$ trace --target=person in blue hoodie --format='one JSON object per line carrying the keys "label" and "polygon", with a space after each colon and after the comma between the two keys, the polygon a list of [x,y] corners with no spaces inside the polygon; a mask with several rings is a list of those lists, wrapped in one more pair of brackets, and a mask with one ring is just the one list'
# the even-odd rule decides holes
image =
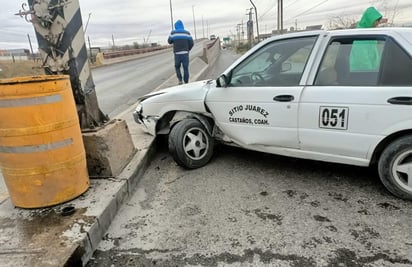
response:
{"label": "person in blue hoodie", "polygon": [[[182,20],[177,20],[174,25],[176,30],[172,30],[168,38],[168,43],[173,44],[173,48],[175,65],[176,74],[180,84],[182,84],[182,80],[187,84],[189,80],[189,52],[192,48],[194,44],[193,39],[189,31],[185,30]],[[181,66],[183,66],[183,79],[181,72]]]}

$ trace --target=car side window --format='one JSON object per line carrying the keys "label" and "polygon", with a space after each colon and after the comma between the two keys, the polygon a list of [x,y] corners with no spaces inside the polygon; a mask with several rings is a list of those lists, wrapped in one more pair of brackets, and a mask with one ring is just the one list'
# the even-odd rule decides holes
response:
{"label": "car side window", "polygon": [[274,41],[261,48],[234,68],[231,73],[229,86],[255,86],[259,87],[266,86],[294,86],[298,85],[303,74],[307,62],[317,37],[315,35],[308,37],[296,38]]}
{"label": "car side window", "polygon": [[338,84],[337,77],[337,67],[336,63],[338,55],[340,49],[343,44],[339,42],[335,41],[330,43],[322,60],[321,65],[319,70],[315,81],[315,85],[336,85]]}
{"label": "car side window", "polygon": [[282,63],[282,72],[285,73],[297,73],[302,74],[307,61],[310,55],[311,50],[312,46],[309,46],[311,45],[301,48],[294,53]]}
{"label": "car side window", "polygon": [[239,74],[242,74],[254,72],[261,72],[268,68],[272,61],[271,55],[269,51],[265,51],[263,52],[258,54],[253,60],[250,64],[246,64],[243,68],[239,69]]}
{"label": "car side window", "polygon": [[378,84],[379,73],[382,60],[382,52],[385,46],[385,39],[381,37],[375,38],[350,38],[334,39],[329,43],[317,74],[315,81],[315,85],[338,86],[372,86]]}
{"label": "car side window", "polygon": [[404,51],[394,40],[390,39],[389,38],[383,54],[383,59],[379,81],[379,85],[384,86],[412,86],[412,60],[411,56]]}

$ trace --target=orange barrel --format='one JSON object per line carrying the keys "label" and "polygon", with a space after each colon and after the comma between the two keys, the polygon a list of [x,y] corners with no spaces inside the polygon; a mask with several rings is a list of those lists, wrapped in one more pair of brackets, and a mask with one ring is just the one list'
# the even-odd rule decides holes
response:
{"label": "orange barrel", "polygon": [[52,76],[46,75],[31,77],[20,77],[0,80],[0,165],[11,200],[15,206],[25,208],[37,208],[55,205],[74,199],[86,191],[89,186],[89,179],[87,170],[85,152],[75,104],[69,78],[68,76],[60,75]]}

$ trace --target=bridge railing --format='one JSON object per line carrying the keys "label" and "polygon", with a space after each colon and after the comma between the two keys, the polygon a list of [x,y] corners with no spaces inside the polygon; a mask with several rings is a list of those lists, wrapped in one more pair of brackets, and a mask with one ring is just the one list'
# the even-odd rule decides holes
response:
{"label": "bridge railing", "polygon": [[135,49],[116,51],[111,51],[103,52],[103,55],[104,59],[109,59],[113,58],[122,57],[128,56],[142,54],[157,51],[169,48],[172,46],[168,45],[166,46],[160,46],[144,48]]}
{"label": "bridge railing", "polygon": [[160,46],[144,48],[114,51],[106,51],[97,53],[95,57],[92,61],[92,67],[96,67],[125,61],[134,59],[142,57],[149,56],[155,53],[161,53],[171,48],[173,46],[167,45],[163,46]]}

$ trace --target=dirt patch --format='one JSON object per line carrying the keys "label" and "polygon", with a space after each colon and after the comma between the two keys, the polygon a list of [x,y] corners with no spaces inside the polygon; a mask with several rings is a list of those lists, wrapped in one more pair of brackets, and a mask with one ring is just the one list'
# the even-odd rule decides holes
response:
{"label": "dirt patch", "polygon": [[41,75],[45,74],[44,70],[41,66],[41,62],[27,61],[16,61],[14,62],[10,60],[11,61],[0,61],[0,79],[10,78],[24,76],[30,76]]}

